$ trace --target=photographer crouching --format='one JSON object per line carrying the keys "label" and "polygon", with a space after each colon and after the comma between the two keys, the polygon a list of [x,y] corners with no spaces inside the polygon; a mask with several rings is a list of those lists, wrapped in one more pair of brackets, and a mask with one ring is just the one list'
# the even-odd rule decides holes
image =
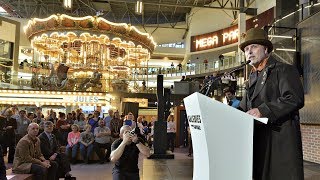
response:
{"label": "photographer crouching", "polygon": [[112,162],[115,162],[115,166],[113,169],[113,180],[140,180],[139,174],[138,161],[140,151],[144,155],[148,157],[150,156],[150,149],[144,145],[143,140],[138,137],[134,130],[133,131],[129,125],[123,125],[120,130],[120,138],[114,141],[111,148],[111,153],[110,158]]}

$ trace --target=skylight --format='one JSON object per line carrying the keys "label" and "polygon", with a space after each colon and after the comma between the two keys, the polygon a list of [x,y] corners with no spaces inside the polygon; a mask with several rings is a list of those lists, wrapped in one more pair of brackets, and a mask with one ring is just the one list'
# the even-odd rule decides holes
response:
{"label": "skylight", "polygon": [[7,11],[0,6],[0,14],[7,14]]}

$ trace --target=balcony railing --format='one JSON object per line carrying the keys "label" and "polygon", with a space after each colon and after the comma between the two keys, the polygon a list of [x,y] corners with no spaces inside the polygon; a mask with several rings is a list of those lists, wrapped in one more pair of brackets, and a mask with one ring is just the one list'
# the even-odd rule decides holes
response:
{"label": "balcony railing", "polygon": [[[240,63],[234,56],[229,58],[225,58],[223,61],[217,60],[212,62],[195,64],[197,63],[188,64],[180,66],[160,67],[162,68],[150,67],[148,68],[144,67],[133,69],[127,79],[107,79],[102,77],[98,79],[92,77],[84,78],[73,78],[69,76],[67,79],[60,79],[56,76],[49,76],[49,70],[46,68],[35,68],[30,64],[25,64],[19,67],[18,74],[14,76],[4,72],[0,73],[0,89],[18,89],[60,91],[77,91],[100,92],[114,92],[112,91],[120,92],[143,93],[156,93],[156,87],[148,87],[148,83],[145,81],[155,81],[158,74],[163,74],[165,78],[177,78],[179,79],[184,76],[208,73],[229,69],[240,65]],[[37,73],[34,75],[35,69]]]}

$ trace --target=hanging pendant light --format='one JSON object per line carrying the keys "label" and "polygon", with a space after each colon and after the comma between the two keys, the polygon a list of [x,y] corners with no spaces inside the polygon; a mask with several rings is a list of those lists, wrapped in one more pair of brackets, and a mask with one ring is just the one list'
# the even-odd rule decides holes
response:
{"label": "hanging pendant light", "polygon": [[72,7],[72,0],[63,0],[63,7],[66,9],[71,9]]}
{"label": "hanging pendant light", "polygon": [[141,0],[137,0],[135,7],[135,13],[140,15],[141,14],[143,13],[143,2]]}

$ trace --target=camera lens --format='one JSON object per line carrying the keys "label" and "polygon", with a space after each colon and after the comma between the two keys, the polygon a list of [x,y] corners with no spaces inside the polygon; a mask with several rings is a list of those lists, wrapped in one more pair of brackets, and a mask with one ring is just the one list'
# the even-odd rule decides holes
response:
{"label": "camera lens", "polygon": [[130,134],[134,135],[135,134],[135,130],[133,130],[129,132]]}

